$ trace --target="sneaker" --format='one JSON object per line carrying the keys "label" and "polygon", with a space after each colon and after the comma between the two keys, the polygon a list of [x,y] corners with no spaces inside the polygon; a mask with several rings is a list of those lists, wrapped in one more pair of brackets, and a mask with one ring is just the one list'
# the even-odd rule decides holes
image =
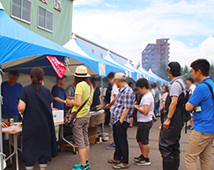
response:
{"label": "sneaker", "polygon": [[107,146],[106,149],[113,150],[117,147],[115,146],[114,146],[111,144]]}
{"label": "sneaker", "polygon": [[128,169],[129,167],[129,165],[124,163],[119,163],[121,164],[118,164],[114,166],[113,165],[113,169]]}
{"label": "sneaker", "polygon": [[140,157],[136,157],[135,156],[134,161],[140,161],[144,160],[144,156],[142,155],[138,156]]}
{"label": "sneaker", "polygon": [[[80,168],[82,164],[81,163],[79,164],[75,164],[74,167],[75,169]],[[89,167],[90,169],[89,161],[86,165],[86,167]]]}
{"label": "sneaker", "polygon": [[151,165],[151,163],[149,159],[145,159],[141,161],[137,161],[136,160],[135,165],[142,166],[146,166]]}
{"label": "sneaker", "polygon": [[80,167],[72,169],[73,170],[89,170],[90,168],[90,166],[86,166],[85,168],[81,168],[81,165]]}
{"label": "sneaker", "polygon": [[113,164],[120,164],[121,162],[117,160],[113,159],[108,160],[108,163]]}

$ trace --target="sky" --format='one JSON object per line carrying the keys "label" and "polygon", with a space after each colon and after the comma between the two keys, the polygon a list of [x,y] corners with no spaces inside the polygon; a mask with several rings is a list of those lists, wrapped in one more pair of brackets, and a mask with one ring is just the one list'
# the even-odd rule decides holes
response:
{"label": "sky", "polygon": [[198,58],[207,58],[212,64],[214,61],[214,0],[130,0],[82,0],[74,0],[73,23],[73,32],[79,35],[111,50],[133,61],[135,65],[140,61],[141,53],[148,43],[155,43],[155,40],[159,38],[170,38],[170,61],[178,61],[182,66],[191,64],[191,62]]}

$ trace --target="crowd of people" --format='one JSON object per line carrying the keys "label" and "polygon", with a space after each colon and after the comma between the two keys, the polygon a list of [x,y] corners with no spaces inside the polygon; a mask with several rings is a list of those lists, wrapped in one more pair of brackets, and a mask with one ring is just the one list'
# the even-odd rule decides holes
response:
{"label": "crowd of people", "polygon": [[[162,170],[178,170],[180,165],[180,143],[181,133],[184,123],[184,117],[183,110],[188,111],[191,116],[189,123],[188,129],[192,130],[185,158],[187,170],[197,170],[197,158],[199,157],[202,170],[211,170],[211,150],[214,137],[214,85],[209,76],[210,65],[208,61],[204,59],[198,59],[191,64],[192,76],[185,81],[181,75],[181,65],[177,62],[170,62],[168,65],[168,74],[171,81],[170,86],[153,83],[144,78],[139,78],[135,84],[131,82],[127,83],[127,79],[126,74],[121,72],[111,73],[107,76],[109,83],[105,93],[105,98],[106,123],[111,126],[113,137],[113,142],[106,148],[115,150],[113,157],[107,161],[112,164],[114,169],[125,169],[129,167],[129,147],[127,137],[127,129],[137,125],[136,140],[139,146],[140,156],[134,157],[135,165],[151,165],[149,154],[150,149],[149,140],[150,131],[158,116],[160,117],[161,123],[159,139],[159,150],[162,157]],[[75,71],[74,76],[74,82],[64,90],[64,86],[68,77],[57,78],[57,84],[53,86],[51,91],[44,86],[44,72],[42,68],[38,67],[32,68],[30,75],[32,83],[25,87],[18,83],[19,72],[14,70],[9,72],[8,81],[2,83],[2,94],[3,98],[2,113],[2,117],[8,121],[11,117],[16,121],[22,120],[23,124],[22,140],[23,148],[22,154],[25,160],[26,168],[28,170],[34,169],[34,163],[39,160],[40,170],[45,170],[47,166],[47,162],[53,157],[57,156],[57,145],[52,110],[61,110],[77,112],[77,115],[72,127],[73,137],[79,151],[80,160],[81,164],[75,164],[73,170],[86,170],[90,168],[89,159],[90,145],[88,137],[89,111],[101,105],[104,105],[97,78],[90,78],[86,66],[78,66]],[[187,92],[191,94],[189,101],[185,101]],[[196,88],[195,81],[200,83]]]}
{"label": "crowd of people", "polygon": [[[127,129],[133,114],[137,113],[136,119],[138,128],[137,130],[136,139],[139,146],[141,155],[134,158],[136,165],[150,165],[149,152],[150,148],[149,143],[149,133],[153,123],[156,119],[156,117],[160,116],[162,125],[160,128],[159,145],[159,149],[162,156],[162,166],[163,170],[178,170],[180,165],[180,143],[181,133],[184,123],[184,109],[191,114],[190,124],[187,129],[193,130],[189,142],[185,158],[187,170],[197,170],[197,158],[199,157],[202,170],[207,170],[211,169],[211,149],[214,137],[214,107],[213,82],[209,76],[210,65],[208,61],[204,59],[200,59],[193,62],[190,66],[192,70],[192,77],[186,79],[186,84],[181,75],[182,70],[180,64],[177,62],[170,62],[168,65],[168,73],[171,80],[169,88],[166,84],[159,90],[156,83],[150,83],[145,79],[139,79],[136,83],[136,89],[132,90],[135,92],[135,99],[133,99],[133,93],[129,92],[127,96],[123,90],[127,86],[122,77],[118,78],[118,75],[115,75],[115,83],[112,83],[112,79],[109,79],[110,85],[115,85],[119,88],[118,97],[111,105],[114,103],[110,111],[113,121],[110,122],[113,127],[114,141],[115,141],[119,135],[121,139],[119,143],[118,142],[110,144],[107,148],[109,149],[113,148],[115,151],[114,157],[107,162],[117,165],[112,167],[115,169],[124,169],[129,167],[127,159],[128,155],[127,142]],[[185,103],[185,99],[187,98],[187,92],[191,95],[190,100]],[[123,132],[116,129],[123,124]],[[196,87],[194,81],[201,83]],[[125,87],[121,87],[118,82],[120,82]],[[108,90],[109,94],[111,87],[108,86]],[[120,99],[121,95],[123,95],[123,101]],[[120,151],[120,155],[118,157],[118,151]],[[132,111],[133,106],[135,111]],[[122,145],[123,150],[120,150]]]}

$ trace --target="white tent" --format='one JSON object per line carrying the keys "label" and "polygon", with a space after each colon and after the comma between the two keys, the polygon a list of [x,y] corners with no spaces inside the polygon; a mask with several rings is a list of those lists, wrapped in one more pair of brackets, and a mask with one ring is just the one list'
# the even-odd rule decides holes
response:
{"label": "white tent", "polygon": [[[96,62],[93,66],[91,65],[88,66],[89,71],[90,69],[90,74],[97,74],[102,77],[104,77],[109,73],[112,71],[114,72],[119,71],[126,71],[122,68],[121,68],[114,64],[108,61],[93,53],[81,45],[76,38],[76,37],[73,33],[72,38],[63,46],[66,48],[91,60],[93,60]],[[70,62],[70,58],[68,58],[69,63]],[[68,65],[69,67],[69,64]],[[91,69],[92,68],[94,69]]]}
{"label": "white tent", "polygon": [[139,67],[138,70],[145,74],[145,78],[146,78],[151,81],[156,81],[156,78],[148,72],[142,67]]}
{"label": "white tent", "polygon": [[125,65],[125,66],[129,68],[135,72],[137,73],[137,81],[139,78],[143,78],[143,77],[147,78],[145,73],[142,72],[133,66],[130,62],[130,60],[129,59]]}
{"label": "white tent", "polygon": [[114,64],[118,66],[124,68],[122,69],[126,70],[126,76],[133,79],[135,82],[136,80],[136,75],[135,77],[136,74],[133,70],[121,64],[114,59],[111,54],[110,51],[108,51],[106,56],[103,58]]}

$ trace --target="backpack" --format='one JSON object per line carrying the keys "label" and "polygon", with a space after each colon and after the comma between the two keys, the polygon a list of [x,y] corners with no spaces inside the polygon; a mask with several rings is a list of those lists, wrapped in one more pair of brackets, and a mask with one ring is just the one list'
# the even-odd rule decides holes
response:
{"label": "backpack", "polygon": [[[187,135],[187,123],[191,118],[191,111],[187,111],[186,109],[186,105],[191,97],[192,93],[191,94],[191,90],[185,90],[186,93],[184,97],[183,104],[182,112],[183,116],[183,121],[185,125],[185,132]],[[181,85],[183,92],[184,90],[184,88],[182,84],[178,81],[175,81]]]}
{"label": "backpack", "polygon": [[[181,113],[183,124],[182,122],[182,127],[185,123],[185,133],[187,133],[187,123],[191,118],[191,112],[187,111],[185,107],[186,104],[189,100],[191,96],[191,91],[189,90],[185,90],[183,86],[179,81],[174,81],[178,83],[179,83],[182,88],[182,91],[181,96],[180,94],[178,101],[183,93],[185,95],[182,98],[182,102],[179,107],[181,108],[181,111],[182,115]],[[169,107],[171,103],[171,99],[168,99],[171,97],[168,95],[165,107],[163,110],[162,114],[168,114]]]}
{"label": "backpack", "polygon": [[[187,111],[186,109],[186,105],[191,97],[192,93],[191,95],[191,90],[185,90],[186,93],[184,97],[183,104],[182,112],[184,116],[184,121],[183,119],[184,123],[187,123],[191,118],[191,111]],[[178,81],[175,81],[181,85],[183,92],[184,90],[184,88],[182,84]]]}

